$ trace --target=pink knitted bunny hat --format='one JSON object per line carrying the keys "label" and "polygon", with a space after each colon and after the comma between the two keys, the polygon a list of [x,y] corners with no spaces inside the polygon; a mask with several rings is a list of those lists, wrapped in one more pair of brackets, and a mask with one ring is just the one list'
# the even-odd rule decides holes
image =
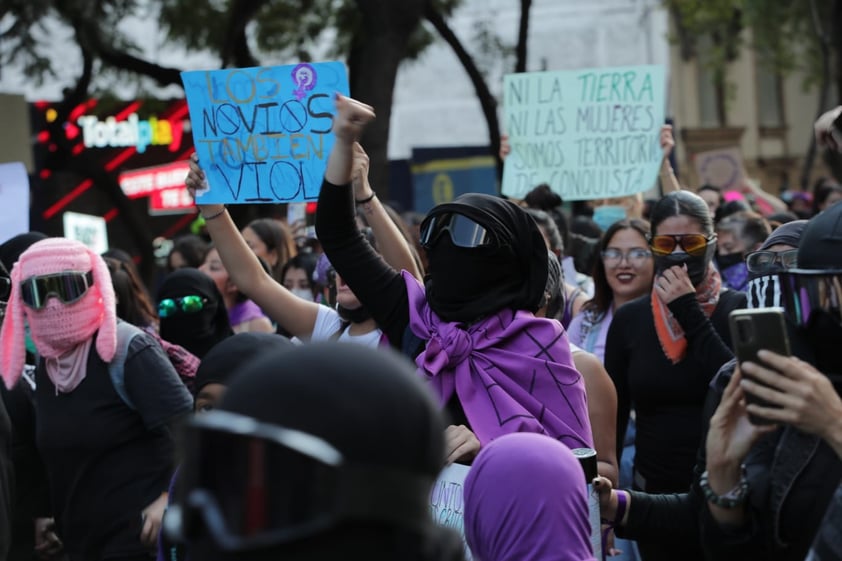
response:
{"label": "pink knitted bunny hat", "polygon": [[[11,271],[12,288],[0,336],[0,372],[7,388],[11,389],[21,376],[25,360],[25,317],[29,323],[31,335],[39,354],[48,358],[55,358],[71,350],[79,344],[89,339],[99,330],[96,341],[97,352],[104,362],[110,362],[116,353],[116,311],[114,290],[107,267],[102,258],[81,243],[63,238],[49,238],[34,244],[23,253]],[[50,297],[42,310],[34,310],[22,303],[21,282],[32,277],[67,272],[85,272],[92,271],[93,284],[80,299],[70,304],[65,304],[55,297]]]}

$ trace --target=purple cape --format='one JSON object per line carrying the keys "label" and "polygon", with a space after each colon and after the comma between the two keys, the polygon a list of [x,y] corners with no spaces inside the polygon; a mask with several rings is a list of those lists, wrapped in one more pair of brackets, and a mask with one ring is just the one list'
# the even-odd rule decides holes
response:
{"label": "purple cape", "polygon": [[426,341],[426,348],[416,359],[416,364],[429,380],[443,406],[456,393],[472,429],[483,446],[501,435],[517,432],[529,432],[545,434],[573,448],[593,447],[584,382],[574,365],[565,331],[557,321],[539,318],[528,312],[505,309],[470,326],[445,322],[434,313],[427,302],[423,286],[412,275],[403,272],[409,300],[410,328],[415,335]]}
{"label": "purple cape", "polygon": [[585,476],[578,461],[567,447],[542,435],[528,434],[515,434],[502,437],[481,450],[466,478],[464,490],[464,526],[467,543],[475,557],[484,561],[594,561],[590,539],[591,532]]}

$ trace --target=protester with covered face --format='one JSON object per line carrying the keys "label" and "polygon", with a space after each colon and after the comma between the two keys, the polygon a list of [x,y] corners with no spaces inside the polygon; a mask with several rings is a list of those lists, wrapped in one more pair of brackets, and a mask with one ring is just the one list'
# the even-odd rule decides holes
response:
{"label": "protester with covered face", "polygon": [[716,263],[725,286],[734,290],[745,291],[747,287],[748,277],[748,272],[745,260],[747,254],[759,248],[770,234],[771,229],[767,220],[758,214],[750,211],[731,214],[716,224],[717,240],[717,248]]}
{"label": "protester with covered face", "polygon": [[[701,198],[687,190],[667,194],[653,208],[649,246],[654,258],[656,275],[651,293],[626,304],[617,310],[607,336],[605,366],[618,391],[618,435],[624,435],[632,403],[636,412],[636,425],[634,479],[635,489],[655,493],[684,492],[692,481],[695,455],[702,438],[702,410],[709,383],[720,367],[734,356],[729,347],[728,313],[745,305],[745,294],[724,289],[712,261],[716,248],[716,236],[707,206]],[[638,540],[641,556],[645,561],[674,558],[679,544],[668,535],[656,540]],[[695,558],[693,552],[687,552],[687,559]]]}
{"label": "protester with covered face", "polygon": [[224,339],[233,335],[224,301],[213,279],[204,273],[194,268],[182,268],[171,273],[164,278],[159,289],[157,301],[160,335],[164,340],[179,345],[201,359],[211,348]]}
{"label": "protester with covered face", "polygon": [[[476,438],[482,445],[504,434],[515,432],[544,432],[572,447],[593,446],[583,380],[575,369],[566,336],[558,322],[534,317],[543,297],[547,278],[547,249],[538,226],[518,205],[487,195],[468,194],[434,208],[421,226],[421,241],[427,251],[429,272],[423,285],[413,277],[390,268],[368,245],[354,222],[354,199],[351,184],[354,143],[373,116],[373,108],[339,95],[334,123],[335,142],[330,156],[317,211],[316,232],[329,259],[387,335],[390,343],[413,357],[456,426],[466,426],[465,440]],[[474,447],[458,459],[470,459],[477,453]],[[451,452],[464,444],[453,440]]]}
{"label": "protester with covered face", "polygon": [[273,351],[239,368],[217,408],[194,417],[187,427],[178,503],[167,511],[167,534],[188,543],[192,561],[358,560],[389,561],[458,561],[464,558],[462,541],[449,529],[436,525],[430,514],[430,492],[444,461],[444,421],[428,389],[419,381],[409,360],[389,350],[373,350],[360,345],[326,342]]}
{"label": "protester with covered face", "polygon": [[36,243],[24,252],[11,271],[12,289],[0,336],[0,367],[6,387],[12,387],[20,378],[24,363],[24,321],[28,322],[39,359],[35,374],[36,441],[46,468],[58,536],[70,561],[101,559],[144,559],[151,553],[166,503],[166,491],[174,460],[174,442],[168,425],[190,410],[192,399],[156,341],[139,330],[126,344],[120,394],[109,366],[120,350],[113,288],[104,260],[80,243],[62,238],[49,238]]}
{"label": "protester with covered face", "polygon": [[583,479],[583,470],[574,454],[562,444],[544,435],[516,433],[498,438],[481,451],[468,474],[464,488],[464,508],[465,535],[473,555],[484,561],[596,561],[591,547],[587,492]]}
{"label": "protester with covered face", "polygon": [[[765,279],[768,290],[763,300],[751,299],[754,303],[783,305],[793,357],[785,357],[766,351],[760,351],[761,364],[746,363],[741,373],[733,360],[725,365],[710,388],[705,407],[706,446],[701,446],[690,494],[653,496],[641,493],[621,491],[606,494],[604,517],[620,517],[629,537],[674,535],[683,541],[685,550],[703,548],[710,559],[769,559],[775,561],[803,561],[824,512],[842,478],[842,429],[839,425],[842,418],[839,375],[842,370],[838,350],[842,327],[840,281],[842,270],[842,207],[810,220],[799,239],[797,227],[781,236],[778,242],[798,246],[797,268],[781,266],[776,283]],[[746,405],[746,393],[753,392],[773,406]],[[768,419],[772,425],[753,425],[746,416],[750,413]],[[817,550],[828,554],[827,534]],[[626,505],[618,514],[619,504]]]}

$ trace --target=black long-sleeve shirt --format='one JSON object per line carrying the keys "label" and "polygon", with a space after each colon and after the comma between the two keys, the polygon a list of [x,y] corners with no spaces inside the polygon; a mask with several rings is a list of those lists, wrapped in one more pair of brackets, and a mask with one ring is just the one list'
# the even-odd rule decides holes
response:
{"label": "black long-sleeve shirt", "polygon": [[[423,345],[416,349],[404,349],[403,342],[409,323],[409,302],[405,282],[400,273],[388,265],[371,246],[357,227],[354,211],[353,189],[350,184],[337,186],[324,181],[320,192],[316,218],[316,234],[331,264],[386,335],[391,346],[414,357],[422,350]],[[471,426],[455,393],[446,405],[450,424]]]}
{"label": "black long-sleeve shirt", "polygon": [[670,310],[684,330],[688,342],[687,355],[676,365],[665,356],[657,336],[649,294],[620,307],[616,312],[607,336],[605,366],[616,387],[618,396],[617,435],[625,434],[631,407],[635,408],[637,425],[635,466],[638,482],[647,492],[658,493],[685,492],[693,480],[693,468],[703,429],[702,409],[710,381],[721,366],[733,357],[729,348],[728,315],[732,310],[744,307],[746,299],[743,293],[727,290],[722,293],[710,320],[706,318],[693,293],[685,295],[668,304]]}

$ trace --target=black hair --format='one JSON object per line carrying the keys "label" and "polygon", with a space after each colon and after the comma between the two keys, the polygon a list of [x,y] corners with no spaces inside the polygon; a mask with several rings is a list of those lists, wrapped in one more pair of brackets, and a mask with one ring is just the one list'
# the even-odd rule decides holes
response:
{"label": "black hair", "polygon": [[835,184],[823,184],[815,191],[813,201],[813,213],[817,214],[822,211],[821,207],[827,200],[831,194],[838,193],[842,193],[842,186]]}
{"label": "black hair", "polygon": [[[613,303],[613,292],[607,280],[607,275],[602,258],[597,258],[594,262],[592,273],[594,284],[594,296],[583,305],[583,311],[589,311],[599,317],[606,313]],[[625,219],[612,224],[601,237],[598,248],[599,254],[607,248],[615,234],[622,230],[631,229],[639,233],[646,242],[650,231],[650,223],[640,219]]]}
{"label": "black hair", "polygon": [[107,256],[103,258],[109,270],[116,300],[116,313],[117,317],[133,325],[143,328],[157,323],[157,315],[152,300],[130,260],[131,266],[119,259]]}
{"label": "black hair", "polygon": [[562,237],[555,222],[547,212],[533,208],[525,208],[525,210],[535,221],[548,240],[550,247],[547,249],[560,256],[564,255],[565,247],[564,242]]}
{"label": "black hair", "polygon": [[171,260],[171,256],[174,252],[178,252],[182,257],[188,267],[197,268],[202,265],[209,250],[209,244],[199,236],[194,234],[187,234],[174,239],[172,248],[167,259],[168,270],[172,271]]}
{"label": "black hair", "polygon": [[746,247],[750,249],[763,243],[772,231],[767,220],[760,215],[752,211],[742,211],[728,216],[717,223],[716,230],[732,233],[745,243]]}
{"label": "black hair", "polygon": [[280,221],[272,218],[259,218],[249,223],[246,227],[252,230],[266,246],[268,251],[276,251],[278,259],[274,267],[270,267],[270,274],[277,282],[282,282],[282,276],[281,272],[284,264],[297,253],[297,247],[294,239],[287,226]]}
{"label": "black hair", "polygon": [[287,261],[284,265],[281,272],[281,282],[285,279],[287,272],[291,269],[301,269],[305,271],[308,280],[315,297],[318,291],[314,278],[315,269],[319,257],[312,253],[300,253]]}
{"label": "black hair", "polygon": [[740,199],[736,199],[724,203],[719,206],[716,216],[716,220],[719,221],[735,213],[750,211],[751,209],[749,205],[746,201]]}
{"label": "black hair", "polygon": [[669,193],[660,199],[653,208],[651,214],[651,235],[657,235],[658,226],[666,219],[676,216],[686,216],[695,220],[699,223],[704,233],[709,237],[714,234],[714,225],[709,213],[709,208],[703,199],[690,191],[682,190]]}

